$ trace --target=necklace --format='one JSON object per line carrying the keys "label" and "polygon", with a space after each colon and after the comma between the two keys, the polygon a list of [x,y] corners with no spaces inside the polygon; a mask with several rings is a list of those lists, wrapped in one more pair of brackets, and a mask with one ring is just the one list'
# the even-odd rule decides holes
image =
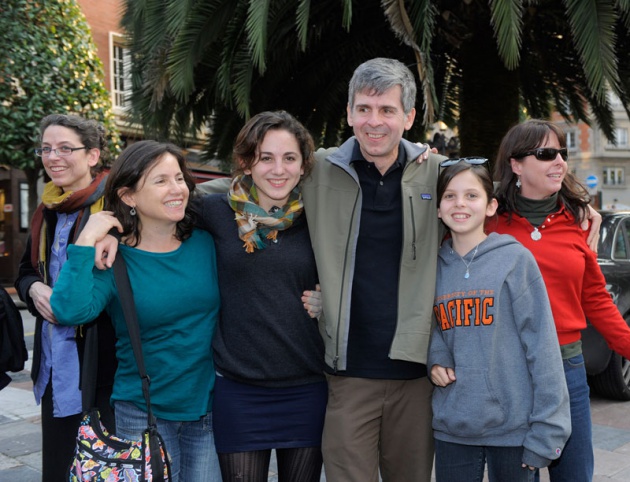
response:
{"label": "necklace", "polygon": [[547,217],[541,225],[537,227],[534,227],[534,229],[530,234],[531,239],[535,241],[539,241],[542,237],[542,233],[541,231],[545,229],[553,220],[555,216],[555,214],[551,214],[551,215]]}
{"label": "necklace", "polygon": [[538,227],[534,227],[534,231],[531,232],[530,236],[532,240],[537,241],[541,239],[542,238],[542,234],[541,233],[538,229]]}
{"label": "necklace", "polygon": [[467,264],[466,262],[462,256],[460,256],[460,258],[466,267],[466,271],[464,277],[466,279],[470,278],[469,268],[473,261],[476,255],[478,249],[479,243],[475,248],[473,255],[470,261]]}

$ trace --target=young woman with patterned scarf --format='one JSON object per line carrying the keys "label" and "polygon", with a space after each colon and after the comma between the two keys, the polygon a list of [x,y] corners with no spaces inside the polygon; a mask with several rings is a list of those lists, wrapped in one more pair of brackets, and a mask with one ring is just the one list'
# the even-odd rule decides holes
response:
{"label": "young woman with patterned scarf", "polygon": [[[216,248],[221,311],[212,344],[216,371],[213,406],[213,429],[223,482],[239,481],[266,482],[272,449],[276,450],[280,479],[301,482],[319,482],[322,467],[321,438],[327,399],[327,387],[324,376],[324,346],[314,318],[321,312],[321,295],[315,290],[318,278],[302,201],[300,181],[311,172],[314,163],[312,138],[306,128],[287,112],[262,112],[251,118],[238,134],[233,151],[235,173],[231,183],[227,185],[221,180],[206,189],[217,193],[194,200],[196,227],[206,230],[213,236]],[[103,269],[111,266],[119,247],[112,236],[107,236],[96,247],[96,266]]]}
{"label": "young woman with patterned scarf", "polygon": [[319,481],[322,466],[321,437],[327,398],[327,387],[324,376],[324,346],[315,321],[302,304],[316,287],[318,278],[303,207],[300,180],[310,173],[314,163],[312,138],[304,126],[286,112],[262,112],[251,118],[238,134],[233,151],[235,170],[229,193],[204,196],[198,204],[198,226],[209,231],[215,239],[221,298],[221,315],[213,343],[216,372],[214,414],[215,441],[224,482],[243,480],[254,482],[267,482],[271,450],[276,449],[280,479],[301,482]]}
{"label": "young woman with patterned scarf", "polygon": [[[55,114],[43,118],[40,127],[41,146],[34,151],[40,157],[50,181],[45,186],[41,203],[33,215],[27,247],[21,261],[15,286],[19,295],[36,319],[34,350],[31,373],[36,401],[41,405],[43,471],[42,480],[49,482],[66,481],[68,467],[73,455],[82,408],[79,384],[80,361],[83,353],[83,330],[58,325],[51,309],[50,297],[59,272],[66,259],[67,246],[75,241],[90,215],[103,209],[103,199],[106,177],[100,161],[108,155],[105,127],[95,121],[71,115]],[[96,320],[99,332],[99,370],[97,400],[103,422],[111,429],[115,429],[109,401],[116,365],[113,330],[109,318],[102,314]]]}

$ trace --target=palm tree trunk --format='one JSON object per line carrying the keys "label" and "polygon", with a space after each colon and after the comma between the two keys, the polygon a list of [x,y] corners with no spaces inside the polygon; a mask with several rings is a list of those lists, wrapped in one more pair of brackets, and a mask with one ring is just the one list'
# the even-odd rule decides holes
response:
{"label": "palm tree trunk", "polygon": [[489,25],[489,19],[479,18],[473,29],[473,35],[462,47],[461,63],[462,77],[461,113],[459,125],[461,156],[477,155],[489,158],[493,164],[501,139],[510,127],[519,121],[519,82],[518,71],[508,71],[499,57],[492,29]]}

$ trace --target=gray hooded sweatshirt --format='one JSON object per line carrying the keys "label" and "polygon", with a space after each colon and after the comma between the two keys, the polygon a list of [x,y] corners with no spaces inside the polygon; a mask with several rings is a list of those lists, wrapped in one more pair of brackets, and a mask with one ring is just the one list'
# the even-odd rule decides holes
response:
{"label": "gray hooded sweatshirt", "polygon": [[[571,431],[569,399],[557,337],[545,285],[533,255],[511,236],[492,233],[479,245],[473,260],[473,250],[462,258],[452,248],[451,240],[446,241],[440,249],[434,309],[435,321],[429,351],[428,370],[434,365],[454,368],[457,380],[446,387],[435,387],[432,403],[434,436],[439,440],[466,445],[524,447],[523,464],[543,468],[559,457]],[[468,268],[469,278],[464,277]]]}

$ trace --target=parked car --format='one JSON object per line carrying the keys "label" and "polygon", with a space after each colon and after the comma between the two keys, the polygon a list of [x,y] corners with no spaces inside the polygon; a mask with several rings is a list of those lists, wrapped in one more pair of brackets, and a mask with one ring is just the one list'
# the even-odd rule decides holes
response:
{"label": "parked car", "polygon": [[[630,211],[601,211],[602,219],[598,249],[598,262],[606,279],[606,287],[626,322],[630,327]],[[590,386],[593,391],[607,398],[626,401],[630,399],[630,361],[610,349],[602,336],[589,324],[582,337],[584,358]]]}

